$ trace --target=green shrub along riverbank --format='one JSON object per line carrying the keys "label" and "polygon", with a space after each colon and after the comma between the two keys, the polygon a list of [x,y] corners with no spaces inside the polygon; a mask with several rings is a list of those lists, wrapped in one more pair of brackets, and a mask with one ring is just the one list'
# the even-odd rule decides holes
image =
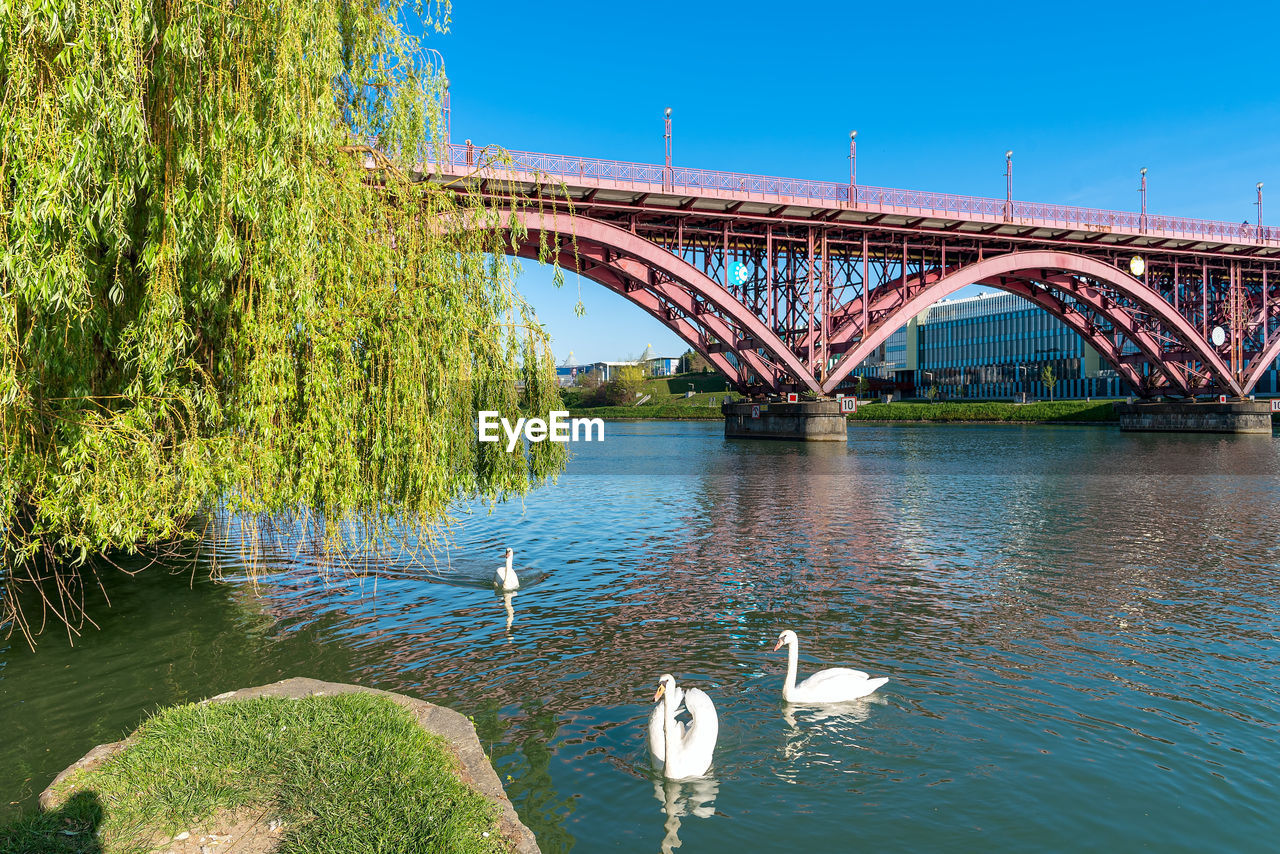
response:
{"label": "green shrub along riverbank", "polygon": [[410,713],[386,698],[359,693],[298,699],[262,698],[227,703],[195,704],[165,709],[141,725],[135,742],[97,766],[71,775],[57,788],[64,796],[60,808],[25,817],[0,829],[0,852],[103,854],[149,851],[159,842],[226,811],[267,811],[279,824],[278,851],[366,853],[393,851],[501,852],[508,849],[498,830],[494,805],[459,779],[455,760],[444,740],[421,729]]}

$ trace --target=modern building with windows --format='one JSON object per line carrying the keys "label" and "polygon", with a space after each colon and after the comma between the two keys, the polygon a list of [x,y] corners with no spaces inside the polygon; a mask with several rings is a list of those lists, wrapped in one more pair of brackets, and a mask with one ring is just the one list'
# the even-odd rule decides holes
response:
{"label": "modern building with windows", "polygon": [[679,373],[681,357],[664,357],[657,355],[650,343],[642,354],[640,361],[644,364],[647,374],[654,377],[669,376]]}
{"label": "modern building with windows", "polygon": [[1280,358],[1259,378],[1259,380],[1253,391],[1258,395],[1274,396],[1280,393]]}
{"label": "modern building with windows", "polygon": [[1126,383],[1089,345],[1061,321],[1017,295],[996,292],[938,303],[926,309],[889,337],[877,355],[860,366],[856,373],[911,385],[921,394],[934,385],[942,397],[987,399],[1051,396],[1049,387],[1041,380],[1047,365],[1057,380],[1051,395],[1056,398],[1121,397],[1133,393]]}
{"label": "modern building with windows", "polygon": [[646,347],[639,360],[621,361],[602,361],[581,365],[574,363],[572,351],[564,362],[557,366],[557,381],[560,386],[569,386],[575,384],[579,375],[593,373],[600,382],[608,382],[613,379],[620,368],[638,365],[642,366],[647,376],[657,377],[670,376],[679,373],[681,357],[658,357],[651,344]]}

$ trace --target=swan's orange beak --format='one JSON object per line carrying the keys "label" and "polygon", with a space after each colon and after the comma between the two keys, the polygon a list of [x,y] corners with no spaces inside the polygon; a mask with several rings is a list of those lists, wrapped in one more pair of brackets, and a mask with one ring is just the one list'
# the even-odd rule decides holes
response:
{"label": "swan's orange beak", "polygon": [[653,702],[657,702],[661,698],[665,692],[665,683],[661,683],[654,696]]}
{"label": "swan's orange beak", "polygon": [[773,651],[777,651],[783,646],[783,642],[780,638],[775,645]]}

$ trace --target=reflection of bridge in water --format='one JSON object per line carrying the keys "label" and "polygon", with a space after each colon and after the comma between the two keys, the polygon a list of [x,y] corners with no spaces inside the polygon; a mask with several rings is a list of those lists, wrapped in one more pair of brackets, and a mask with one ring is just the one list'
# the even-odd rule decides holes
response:
{"label": "reflection of bridge in water", "polygon": [[448,146],[446,161],[429,167],[436,180],[470,178],[455,185],[499,204],[514,197],[538,201],[516,215],[528,230],[515,254],[537,259],[541,240],[549,243],[561,264],[621,294],[658,319],[723,371],[740,390],[832,392],[897,329],[930,304],[966,286],[980,284],[1018,294],[1058,318],[1090,344],[1142,395],[1247,394],[1280,354],[1276,306],[1280,229],[1213,221],[722,172],[510,151],[510,164],[489,163],[469,144]]}

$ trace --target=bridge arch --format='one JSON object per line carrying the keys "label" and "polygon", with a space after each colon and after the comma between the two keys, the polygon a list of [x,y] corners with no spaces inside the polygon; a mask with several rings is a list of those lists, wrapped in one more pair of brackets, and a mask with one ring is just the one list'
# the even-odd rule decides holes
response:
{"label": "bridge arch", "polygon": [[[579,274],[625,297],[676,334],[704,357],[735,386],[744,387],[748,384],[748,378],[742,366],[733,364],[723,354],[707,346],[708,333],[714,335],[714,322],[705,327],[696,326],[681,316],[676,316],[658,294],[635,287],[627,276],[610,268],[608,264],[587,263],[580,253],[576,258],[571,250],[563,250],[554,259],[564,268],[575,269],[575,260]],[[522,246],[515,252],[519,258],[543,261],[536,246]]]}
{"label": "bridge arch", "polygon": [[[513,254],[523,258],[543,259],[543,247],[550,245],[560,265],[610,289],[644,309],[719,368],[739,390],[748,387],[747,369],[752,370],[764,386],[775,392],[791,381],[820,393],[820,385],[785,343],[754,313],[723,286],[686,261],[635,233],[599,220],[560,211],[517,209],[497,211],[502,222],[516,221],[522,228],[525,236],[514,241]],[[739,363],[736,367],[721,353],[721,347],[734,355]]]}
{"label": "bridge arch", "polygon": [[[1094,288],[1080,286],[1063,273],[1049,274],[1041,269],[1039,277],[1022,274],[1003,274],[974,282],[1018,295],[1060,320],[1110,362],[1134,389],[1142,389],[1145,379],[1125,358],[1123,343],[1103,333],[1094,320],[1094,316],[1109,323],[1112,328],[1121,332],[1125,341],[1133,342],[1143,357],[1154,362],[1159,360],[1160,343],[1146,330],[1142,329],[1131,315],[1117,304],[1106,299]],[[897,285],[884,286],[873,292],[874,300],[868,305],[868,317],[877,318],[876,329],[888,317],[895,314],[900,303],[920,290],[921,284],[928,285],[941,279],[945,273],[933,270],[909,281],[905,288]],[[834,348],[848,349],[850,340],[858,335],[861,328],[849,315],[861,310],[860,296],[853,303],[832,339]],[[1055,289],[1040,286],[1038,282],[1053,283],[1060,289],[1071,293],[1079,307],[1066,302]],[[1183,394],[1190,391],[1186,378],[1174,375],[1170,378]],[[1082,313],[1080,307],[1087,309],[1091,314]]]}
{"label": "bridge arch", "polygon": [[1191,378],[1172,369],[1160,355],[1162,346],[1156,335],[1104,292],[1109,287],[1158,323],[1161,331],[1186,349],[1189,361],[1200,362],[1214,379],[1237,395],[1243,392],[1220,355],[1211,348],[1190,322],[1173,308],[1160,294],[1132,276],[1097,259],[1061,251],[1032,250],[1000,254],[957,269],[931,274],[913,288],[882,285],[869,294],[868,317],[878,317],[868,330],[860,329],[857,323],[845,323],[830,343],[834,348],[861,333],[861,340],[846,352],[822,384],[823,391],[830,394],[856,366],[870,356],[895,331],[932,304],[969,285],[983,284],[1023,296],[1063,321],[1105,356],[1138,389],[1142,388],[1140,374],[1121,360],[1120,344],[1099,334],[1092,323],[1051,291],[1069,296],[1107,320],[1184,394],[1192,392]]}

